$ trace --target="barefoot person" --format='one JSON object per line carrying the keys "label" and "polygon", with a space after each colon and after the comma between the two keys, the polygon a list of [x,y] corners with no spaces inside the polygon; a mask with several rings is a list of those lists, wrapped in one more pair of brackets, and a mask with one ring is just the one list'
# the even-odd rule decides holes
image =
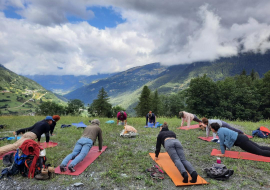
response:
{"label": "barefoot person", "polygon": [[[54,120],[53,120],[52,116],[47,116],[45,119],[36,123],[32,126],[30,131],[25,133],[24,134],[20,139],[12,144],[7,145],[2,147],[0,147],[0,155],[2,155],[10,151],[16,150],[21,146],[24,141],[28,139],[32,139],[33,140],[38,139],[38,144],[40,144],[40,139],[42,134],[45,133],[47,145],[48,148],[49,146],[49,142],[50,138],[49,134],[50,126]],[[20,132],[25,132],[25,129],[22,129],[15,132],[16,135],[22,133]]]}
{"label": "barefoot person", "polygon": [[214,123],[212,124],[211,125],[211,129],[213,133],[217,133],[219,137],[220,143],[221,154],[217,154],[216,156],[218,156],[223,157],[225,153],[226,147],[229,149],[234,146],[238,146],[239,147],[243,150],[250,153],[263,156],[270,157],[270,147],[265,146],[261,146],[250,140],[249,139],[246,135],[240,134],[227,128],[221,127],[220,126],[218,123]]}
{"label": "barefoot person", "polygon": [[202,121],[194,114],[189,113],[184,111],[180,111],[179,113],[179,117],[182,118],[181,124],[181,128],[184,124],[184,122],[187,122],[187,127],[191,126],[190,125],[190,122],[193,121],[195,121],[201,123]]}
{"label": "barefoot person", "polygon": [[99,145],[99,152],[101,152],[102,148],[102,131],[100,127],[99,128],[100,122],[98,119],[95,119],[91,121],[91,125],[90,125],[85,128],[83,133],[81,137],[76,143],[72,153],[65,157],[60,166],[60,171],[62,172],[66,171],[66,167],[69,161],[72,160],[68,167],[68,168],[71,172],[75,172],[76,170],[73,168],[86,157],[92,146],[95,142],[97,137],[98,137]]}
{"label": "barefoot person", "polygon": [[197,173],[189,161],[186,160],[183,148],[179,140],[176,139],[176,134],[168,129],[168,125],[165,121],[164,123],[160,128],[160,132],[157,138],[155,156],[155,160],[157,160],[160,152],[161,144],[163,145],[172,160],[179,171],[183,177],[183,183],[188,183],[188,177],[187,170],[193,179],[189,181],[192,183],[196,183],[198,174]]}

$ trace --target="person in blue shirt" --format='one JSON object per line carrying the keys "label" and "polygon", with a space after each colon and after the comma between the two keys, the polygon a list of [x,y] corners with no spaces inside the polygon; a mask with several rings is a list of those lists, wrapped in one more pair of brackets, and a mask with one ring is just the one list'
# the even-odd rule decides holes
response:
{"label": "person in blue shirt", "polygon": [[221,126],[217,123],[213,123],[210,125],[213,133],[217,133],[220,141],[220,144],[221,154],[217,154],[216,156],[223,157],[225,153],[226,148],[230,149],[231,147],[236,146],[240,147],[243,150],[250,153],[263,156],[270,157],[270,147],[265,146],[261,146],[250,140],[249,139],[246,135],[242,134],[240,134],[227,128],[219,127]]}

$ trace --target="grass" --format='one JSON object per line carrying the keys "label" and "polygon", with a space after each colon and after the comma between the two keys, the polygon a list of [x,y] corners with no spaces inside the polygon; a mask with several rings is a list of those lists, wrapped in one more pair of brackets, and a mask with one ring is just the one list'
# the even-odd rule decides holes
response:
{"label": "grass", "polygon": [[[178,189],[166,174],[164,180],[153,180],[145,170],[155,164],[147,153],[155,151],[156,138],[160,129],[144,128],[145,122],[145,118],[128,118],[128,124],[135,127],[140,135],[136,138],[122,138],[118,135],[124,127],[113,124],[104,124],[109,118],[99,118],[101,122],[101,126],[103,133],[103,145],[108,146],[107,150],[99,157],[79,176],[74,176],[58,175],[53,179],[46,181],[40,181],[24,178],[19,175],[13,177],[20,183],[28,182],[31,185],[37,185],[45,189],[54,186],[68,187],[77,182],[82,182],[87,189]],[[192,164],[200,175],[206,179],[210,184],[208,185],[187,187],[193,189],[251,189],[268,188],[270,185],[269,177],[270,171],[270,163],[242,160],[227,158],[222,158],[222,163],[226,165],[228,169],[233,169],[236,173],[226,182],[212,180],[206,177],[202,169],[212,166],[216,161],[215,157],[210,156],[211,150],[215,148],[219,149],[219,144],[202,141],[196,137],[205,135],[205,131],[193,130],[187,131],[176,129],[180,124],[180,120],[176,118],[157,118],[160,123],[167,121],[169,125],[169,129],[175,132],[177,136],[184,148],[186,157]],[[51,141],[58,142],[58,146],[46,150],[47,154],[47,162],[57,167],[66,155],[72,151],[76,142],[81,136],[83,129],[78,129],[74,126],[67,128],[60,128],[61,124],[66,124],[77,123],[82,121],[87,125],[92,118],[82,117],[61,116],[61,119],[57,124],[54,132],[55,136],[51,137]],[[1,124],[7,125],[5,129],[0,129],[1,136],[12,136],[12,131],[31,126],[36,122],[41,120],[45,117],[37,116],[1,116]],[[270,121],[262,121],[257,123],[236,121],[234,122],[227,121],[228,123],[233,124],[238,128],[249,134],[254,130],[261,126],[270,127]],[[265,145],[270,144],[270,139],[266,139],[254,138],[253,141]],[[0,146],[10,143],[6,141],[0,141]],[[231,150],[238,151],[243,151],[234,146]],[[43,137],[41,141],[46,141]],[[161,152],[165,152],[164,147]],[[1,166],[3,161],[0,161]]]}

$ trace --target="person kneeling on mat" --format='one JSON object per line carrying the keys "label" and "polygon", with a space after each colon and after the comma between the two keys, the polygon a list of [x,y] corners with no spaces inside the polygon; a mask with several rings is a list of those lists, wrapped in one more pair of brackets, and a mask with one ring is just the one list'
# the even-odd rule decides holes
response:
{"label": "person kneeling on mat", "polygon": [[61,172],[65,172],[66,171],[66,167],[69,161],[72,160],[74,160],[69,164],[68,168],[71,172],[75,172],[76,170],[73,168],[86,157],[92,146],[95,142],[97,137],[98,137],[99,145],[99,152],[101,152],[102,148],[102,131],[100,127],[99,128],[100,122],[98,119],[95,119],[91,121],[91,125],[87,126],[84,131],[81,137],[76,143],[72,153],[65,157],[60,166],[60,170]]}
{"label": "person kneeling on mat", "polygon": [[193,179],[189,181],[192,183],[196,183],[198,174],[197,173],[189,161],[186,160],[183,148],[179,140],[176,139],[176,134],[168,129],[168,125],[165,121],[164,123],[160,128],[160,132],[157,138],[155,156],[155,160],[157,160],[160,152],[161,144],[163,145],[170,157],[183,177],[183,183],[188,183],[188,176],[187,171],[189,172],[192,178]]}
{"label": "person kneeling on mat", "polygon": [[221,154],[217,154],[216,156],[222,157],[224,156],[226,147],[229,149],[234,146],[238,146],[239,147],[245,151],[250,153],[263,156],[270,157],[270,147],[265,146],[261,146],[250,140],[249,139],[246,135],[242,134],[238,134],[238,133],[227,128],[221,127],[218,123],[214,123],[210,125],[213,133],[217,133],[219,137],[220,143]]}

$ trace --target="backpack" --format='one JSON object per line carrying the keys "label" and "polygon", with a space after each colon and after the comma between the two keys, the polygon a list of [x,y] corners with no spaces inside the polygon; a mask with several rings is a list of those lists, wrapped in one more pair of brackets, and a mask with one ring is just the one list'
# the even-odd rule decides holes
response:
{"label": "backpack", "polygon": [[[36,163],[34,176],[41,173],[42,168],[46,168],[48,167],[45,163],[47,160],[46,156],[39,156],[39,157]],[[25,160],[24,162],[24,166],[21,172],[22,176],[27,177],[28,177],[29,170],[32,164],[34,157],[33,155],[29,155]]]}
{"label": "backpack", "polygon": [[207,174],[207,176],[213,179],[224,181],[228,179],[229,179],[229,178],[232,174],[233,176],[234,170],[231,170],[227,169],[227,167],[223,164],[213,164],[213,166],[209,168],[205,168],[204,170]]}
{"label": "backpack", "polygon": [[267,138],[269,136],[270,132],[268,128],[262,126],[260,127],[256,130],[252,131],[252,134],[253,138],[255,136],[262,138]]}

